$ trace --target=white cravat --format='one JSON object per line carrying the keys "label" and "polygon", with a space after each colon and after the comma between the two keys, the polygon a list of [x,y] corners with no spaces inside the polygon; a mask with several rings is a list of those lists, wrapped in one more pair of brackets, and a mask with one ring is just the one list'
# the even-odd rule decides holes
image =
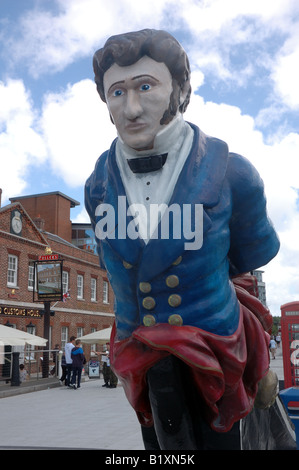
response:
{"label": "white cravat", "polygon": [[[150,204],[164,204],[168,205],[174,190],[176,183],[187,157],[190,152],[193,140],[193,131],[189,124],[185,122],[181,114],[176,118],[161,131],[157,135],[155,139],[154,148],[150,150],[137,151],[127,146],[119,137],[116,146],[116,159],[127,196],[129,206],[136,204],[140,204],[144,207],[143,214],[134,219],[139,224],[138,231],[146,244],[154,231],[159,221],[150,218]],[[133,173],[127,163],[127,159],[163,153],[168,153],[167,159],[162,169],[149,173]],[[160,219],[164,211],[161,209]]]}

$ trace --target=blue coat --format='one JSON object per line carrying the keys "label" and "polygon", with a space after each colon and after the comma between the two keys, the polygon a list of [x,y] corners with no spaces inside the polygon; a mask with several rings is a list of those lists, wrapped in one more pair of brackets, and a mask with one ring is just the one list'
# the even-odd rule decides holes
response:
{"label": "blue coat", "polygon": [[83,367],[84,360],[84,356],[83,349],[80,347],[74,347],[71,352],[72,362],[72,367]]}
{"label": "blue coat", "polygon": [[[115,210],[115,234],[102,240],[97,239],[100,263],[106,270],[115,295],[115,313],[118,340],[126,338],[140,325],[150,326],[159,323],[194,326],[219,335],[232,335],[238,326],[239,307],[231,277],[235,275],[251,271],[267,264],[279,251],[279,240],[267,214],[263,183],[258,173],[248,160],[238,154],[230,153],[225,142],[207,136],[195,126],[190,124],[194,130],[193,145],[177,182],[169,205],[203,204],[203,244],[199,250],[185,250],[186,238],[172,239],[172,227],[170,227],[170,239],[152,239],[146,245],[141,238],[134,240],[127,238],[121,240],[118,236],[118,196],[125,196],[125,191],[116,161],[114,140],[111,146],[98,160],[94,171],[85,184],[85,204],[95,231],[100,216],[95,215],[97,206],[104,203],[112,205]],[[127,224],[132,220],[127,216]]]}

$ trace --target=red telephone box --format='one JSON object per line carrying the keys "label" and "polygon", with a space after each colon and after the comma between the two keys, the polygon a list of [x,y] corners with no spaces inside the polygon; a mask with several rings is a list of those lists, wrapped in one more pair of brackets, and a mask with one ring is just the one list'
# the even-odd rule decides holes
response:
{"label": "red telephone box", "polygon": [[281,305],[281,334],[283,355],[284,377],[284,388],[295,387],[299,387],[299,301],[292,302]]}

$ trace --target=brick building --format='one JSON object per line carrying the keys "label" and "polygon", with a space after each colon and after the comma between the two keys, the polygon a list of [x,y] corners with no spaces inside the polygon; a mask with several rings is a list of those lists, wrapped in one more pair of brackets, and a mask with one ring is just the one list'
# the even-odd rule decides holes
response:
{"label": "brick building", "polygon": [[[63,259],[62,278],[63,292],[69,294],[65,301],[51,302],[51,308],[55,313],[50,319],[50,342],[49,349],[54,349],[56,344],[62,349],[71,335],[80,336],[111,326],[114,320],[113,307],[113,294],[105,272],[99,267],[98,256],[87,245],[87,249],[79,248],[72,243],[72,225],[70,217],[71,208],[80,203],[59,192],[38,195],[10,198],[11,204],[0,208],[0,259],[1,263],[0,278],[0,324],[8,325],[44,337],[44,320],[41,312],[44,308],[43,302],[37,302],[33,295],[34,271],[34,263],[40,255],[44,255],[48,247]],[[84,344],[84,350],[87,358],[89,357],[90,347]]]}

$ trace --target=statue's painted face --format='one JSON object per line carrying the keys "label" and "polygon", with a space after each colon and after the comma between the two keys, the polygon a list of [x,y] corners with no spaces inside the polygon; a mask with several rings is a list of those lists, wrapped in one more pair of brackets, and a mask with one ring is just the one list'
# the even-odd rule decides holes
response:
{"label": "statue's painted face", "polygon": [[122,140],[130,147],[137,150],[150,149],[153,147],[155,136],[166,126],[159,124],[164,113],[168,108],[172,91],[172,78],[167,66],[144,55],[138,62],[130,66],[125,66],[121,67],[115,64],[108,69],[104,75],[104,87],[107,105],[118,132]]}

